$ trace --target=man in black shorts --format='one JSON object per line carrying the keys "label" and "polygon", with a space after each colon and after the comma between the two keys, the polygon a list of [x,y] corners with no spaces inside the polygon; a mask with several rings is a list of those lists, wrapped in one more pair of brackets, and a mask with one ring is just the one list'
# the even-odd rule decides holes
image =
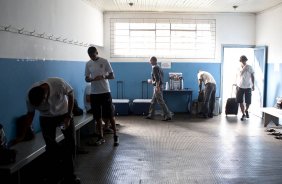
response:
{"label": "man in black shorts", "polygon": [[119,146],[119,140],[117,135],[116,126],[114,115],[114,111],[112,103],[112,99],[110,91],[110,87],[108,79],[114,79],[114,76],[112,68],[109,62],[105,58],[98,57],[98,53],[96,47],[88,47],[88,54],[91,60],[86,63],[85,72],[85,82],[91,82],[91,93],[90,97],[91,103],[91,107],[93,110],[93,115],[95,120],[97,124],[97,131],[98,137],[97,141],[92,144],[97,145],[102,145],[105,141],[103,135],[102,118],[108,119],[110,121],[112,128],[114,132],[114,146]]}
{"label": "man in black shorts", "polygon": [[[236,99],[237,101],[240,105],[240,107],[242,114],[241,120],[243,121],[245,118],[249,118],[249,114],[248,110],[251,103],[252,90],[254,90],[254,71],[251,65],[246,64],[247,60],[248,60],[246,56],[242,55],[240,58],[241,66],[239,72],[237,76],[237,92]],[[246,107],[244,105],[243,100],[245,97],[245,101]]]}

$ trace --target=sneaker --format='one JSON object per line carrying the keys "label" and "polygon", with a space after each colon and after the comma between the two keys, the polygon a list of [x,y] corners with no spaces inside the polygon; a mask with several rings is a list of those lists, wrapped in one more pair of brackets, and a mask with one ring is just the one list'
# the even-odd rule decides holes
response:
{"label": "sneaker", "polygon": [[249,118],[249,114],[248,111],[245,111],[246,115],[246,118]]}
{"label": "sneaker", "polygon": [[118,146],[119,144],[119,137],[118,136],[114,136],[114,146]]}
{"label": "sneaker", "polygon": [[246,115],[244,113],[241,118],[241,122],[242,121],[245,119]]}

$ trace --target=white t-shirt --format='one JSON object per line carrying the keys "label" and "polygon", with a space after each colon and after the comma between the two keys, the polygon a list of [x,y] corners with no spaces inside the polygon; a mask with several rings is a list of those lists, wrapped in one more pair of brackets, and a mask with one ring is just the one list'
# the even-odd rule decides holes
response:
{"label": "white t-shirt", "polygon": [[34,87],[39,86],[45,83],[47,83],[49,87],[50,91],[48,99],[49,100],[44,103],[43,103],[37,107],[33,106],[30,102],[27,94],[26,100],[28,112],[33,112],[37,109],[40,113],[40,116],[50,117],[62,115],[67,113],[68,111],[68,100],[67,95],[71,93],[73,90],[71,86],[61,78],[48,78],[47,80],[34,83],[30,89],[29,90],[33,88]]}
{"label": "white t-shirt", "polygon": [[91,94],[91,85],[92,84],[88,83],[85,88],[84,95],[84,104],[86,111],[90,110],[91,108],[91,103],[89,102],[87,102],[86,96]]}
{"label": "white t-shirt", "polygon": [[252,88],[253,83],[252,83],[251,79],[251,75],[254,74],[254,70],[253,70],[252,66],[248,65],[246,65],[242,68],[241,66],[238,72],[237,79],[237,86],[241,88]]}
{"label": "white t-shirt", "polygon": [[[85,72],[85,76],[89,76],[94,79],[96,77],[100,75],[108,75],[108,74],[113,72],[112,68],[110,64],[106,59],[99,57],[96,61],[91,60],[86,63]],[[110,92],[110,88],[108,79],[102,79],[104,80],[92,81],[91,84],[91,94],[100,94]]]}
{"label": "white t-shirt", "polygon": [[204,71],[200,71],[198,74],[198,79],[200,79],[205,83],[203,84],[211,83],[216,84],[216,82],[212,75],[208,72]]}

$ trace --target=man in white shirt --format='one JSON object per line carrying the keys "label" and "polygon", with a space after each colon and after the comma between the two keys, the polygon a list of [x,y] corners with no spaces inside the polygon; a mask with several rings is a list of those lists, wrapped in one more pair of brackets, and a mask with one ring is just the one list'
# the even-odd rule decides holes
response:
{"label": "man in white shirt", "polygon": [[[243,121],[245,118],[249,118],[249,115],[248,110],[251,103],[251,100],[252,92],[254,89],[254,71],[252,67],[246,63],[248,59],[247,58],[246,56],[242,55],[240,58],[241,66],[237,76],[237,90],[236,99],[237,101],[240,105],[240,107],[242,114],[241,120]],[[246,108],[245,106],[244,106],[243,99],[245,99]]]}
{"label": "man in white shirt", "polygon": [[213,112],[215,104],[216,88],[216,82],[212,75],[208,72],[199,70],[198,73],[197,78],[198,76],[199,90],[201,93],[202,89],[202,83],[203,83],[205,87],[204,94],[204,103],[202,107],[202,117],[205,118],[213,118]]}
{"label": "man in white shirt", "polygon": [[119,146],[119,139],[117,135],[116,128],[116,124],[114,115],[114,111],[112,101],[111,91],[108,79],[114,79],[114,74],[111,66],[109,62],[105,59],[98,56],[98,50],[92,46],[88,48],[88,54],[91,60],[86,63],[85,72],[85,81],[91,83],[91,93],[90,97],[91,103],[91,107],[93,111],[93,115],[95,120],[97,124],[97,131],[98,137],[97,141],[92,144],[95,145],[102,145],[105,141],[103,135],[102,118],[109,119],[111,125],[114,132],[114,146]]}
{"label": "man in white shirt", "polygon": [[[30,89],[26,98],[26,102],[28,111],[26,116],[27,124],[31,124],[34,118],[36,109],[40,112],[40,125],[43,137],[45,141],[46,145],[46,153],[48,157],[48,164],[50,164],[50,177],[48,183],[55,182],[59,179],[55,177],[58,173],[55,168],[61,168],[61,171],[58,172],[63,174],[64,180],[62,183],[67,184],[79,184],[80,180],[76,176],[74,173],[74,165],[73,161],[75,153],[75,137],[73,117],[72,113],[73,109],[74,99],[73,89],[67,82],[60,78],[53,78],[49,78],[43,81],[38,82],[34,83]],[[56,127],[60,126],[63,134],[65,138],[64,143],[63,149],[59,145],[56,140]],[[57,164],[62,163],[59,165]]]}

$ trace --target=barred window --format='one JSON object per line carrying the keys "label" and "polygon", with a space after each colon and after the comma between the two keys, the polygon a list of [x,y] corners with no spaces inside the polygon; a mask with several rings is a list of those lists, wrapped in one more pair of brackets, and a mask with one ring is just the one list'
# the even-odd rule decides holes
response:
{"label": "barred window", "polygon": [[160,58],[168,58],[183,59],[188,58],[211,59],[215,58],[215,39],[216,35],[215,20],[213,19],[208,20],[198,19],[188,20],[166,19],[111,19],[110,23],[111,27],[111,57],[114,58],[121,57],[125,58],[134,57],[136,58],[141,57],[149,57],[153,55]]}

